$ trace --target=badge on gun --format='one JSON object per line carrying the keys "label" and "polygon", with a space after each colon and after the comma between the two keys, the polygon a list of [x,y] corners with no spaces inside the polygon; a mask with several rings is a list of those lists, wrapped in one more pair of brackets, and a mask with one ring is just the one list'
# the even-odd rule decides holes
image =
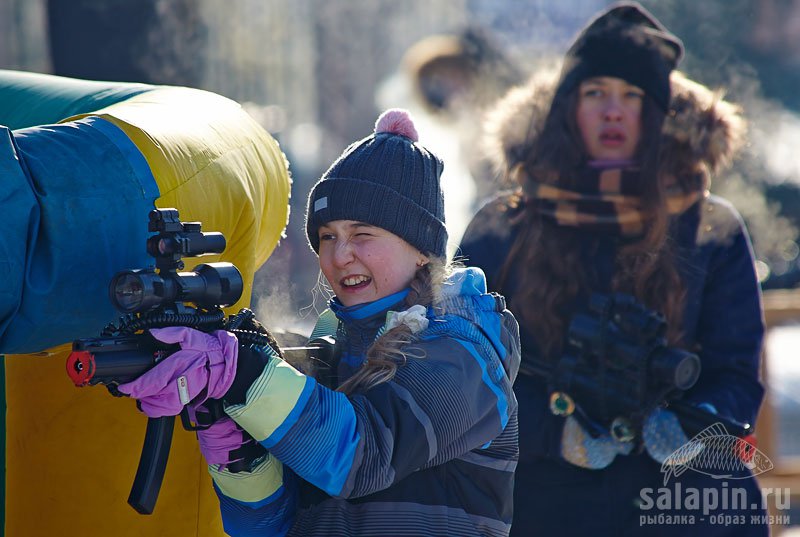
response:
{"label": "badge on gun", "polygon": [[[125,270],[114,275],[108,289],[113,306],[123,313],[118,326],[109,323],[99,337],[75,340],[66,364],[67,374],[77,387],[104,384],[113,396],[126,396],[118,386],[135,380],[179,350],[180,346],[159,341],[148,331],[153,328],[188,327],[208,333],[224,330],[235,335],[240,346],[269,347],[280,356],[301,354],[329,364],[335,346],[332,338],[326,337],[309,342],[308,346],[281,349],[272,334],[259,324],[251,310],[242,308],[236,315],[226,316],[222,308],[236,303],[242,295],[243,281],[239,270],[232,263],[220,262],[200,264],[193,271],[177,272],[185,267],[182,258],[222,253],[227,245],[222,233],[201,231],[201,222],[181,222],[176,209],[155,209],[149,213],[149,231],[156,234],[147,239],[146,250],[155,260],[155,268]],[[151,514],[156,504],[170,450],[175,416],[148,418],[143,449],[128,501],[138,513]],[[207,414],[190,413],[187,407],[193,400],[187,378],[181,375],[177,380],[183,428],[190,431],[204,430],[226,417],[220,399],[205,399],[202,405]],[[244,471],[267,454],[265,449],[254,441],[241,460],[228,465],[230,472]]]}

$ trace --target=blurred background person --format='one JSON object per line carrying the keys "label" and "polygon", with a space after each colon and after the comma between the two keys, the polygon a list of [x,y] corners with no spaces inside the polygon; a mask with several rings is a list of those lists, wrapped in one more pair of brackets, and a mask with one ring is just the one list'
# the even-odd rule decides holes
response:
{"label": "blurred background person", "polygon": [[493,193],[495,183],[489,163],[483,156],[480,146],[480,131],[483,112],[511,87],[525,80],[521,69],[508,53],[491,37],[486,29],[473,25],[457,33],[431,35],[416,42],[407,50],[397,71],[380,85],[376,94],[376,102],[384,106],[404,106],[413,111],[418,123],[421,139],[447,161],[442,179],[442,186],[445,193],[447,224],[451,239],[448,249],[449,256],[453,257],[460,237],[480,203]]}
{"label": "blurred background person", "polygon": [[[570,46],[557,80],[534,77],[526,87],[514,90],[500,104],[494,118],[495,158],[505,177],[518,186],[484,205],[465,232],[461,250],[466,262],[484,268],[491,288],[509,298],[509,308],[520,318],[523,361],[515,389],[520,405],[520,459],[515,478],[515,516],[511,535],[724,535],[767,535],[766,523],[750,517],[764,514],[758,485],[734,449],[713,454],[711,445],[691,463],[667,459],[717,420],[754,423],[761,403],[760,356],[764,328],[759,289],[749,237],[738,213],[726,200],[708,194],[712,173],[728,162],[741,144],[744,125],[737,109],[703,87],[672,72],[684,54],[681,42],[636,2],[622,2],[595,16]],[[644,309],[664,315],[664,346],[698,354],[701,367],[697,383],[677,389],[644,351],[626,359],[626,347],[648,346],[645,325],[629,318],[625,306],[596,312],[598,296],[611,305],[632,298]],[[642,515],[651,514],[643,491],[662,490],[671,464],[695,464],[699,472],[682,472],[677,487],[726,494],[729,482],[722,480],[738,462],[739,471],[729,483],[747,498],[740,504],[704,503],[704,520],[676,495],[655,514],[679,517],[668,524],[642,522]],[[618,324],[597,324],[598,333],[573,332],[574,324],[596,313]],[[674,398],[688,403],[690,417],[671,411]],[[712,522],[719,514],[740,517],[728,527]],[[709,413],[705,422],[693,421],[698,407]],[[718,466],[703,467],[705,457],[717,457]]]}

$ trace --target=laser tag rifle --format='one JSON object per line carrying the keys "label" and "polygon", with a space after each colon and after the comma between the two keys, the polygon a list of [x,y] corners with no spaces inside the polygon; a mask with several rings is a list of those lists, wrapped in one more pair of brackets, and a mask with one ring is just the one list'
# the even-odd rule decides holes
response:
{"label": "laser tag rifle", "polygon": [[575,314],[568,327],[566,352],[554,364],[538,359],[527,365],[528,371],[546,380],[550,394],[550,410],[555,415],[575,417],[593,437],[608,433],[620,441],[631,441],[639,434],[645,416],[657,407],[662,406],[675,413],[687,434],[691,437],[714,423],[722,423],[730,434],[743,437],[751,433],[751,426],[716,414],[683,400],[682,395],[694,385],[699,377],[701,366],[699,358],[694,354],[679,348],[669,347],[665,335],[668,324],[662,315],[646,308],[632,296],[619,293],[611,295],[594,294],[590,297],[588,313]]}
{"label": "laser tag rifle", "polygon": [[[116,388],[121,384],[134,380],[178,350],[180,346],[162,343],[149,334],[148,329],[157,327],[186,326],[206,332],[223,329],[236,335],[240,345],[270,346],[284,357],[301,355],[307,359],[331,364],[335,342],[329,337],[315,339],[306,346],[280,349],[274,337],[256,321],[252,311],[246,308],[227,318],[221,308],[238,302],[243,290],[243,279],[238,269],[231,263],[219,262],[198,265],[193,272],[177,272],[185,267],[181,257],[195,257],[225,251],[225,237],[219,232],[201,232],[201,222],[181,222],[176,209],[155,209],[149,213],[149,231],[156,234],[147,239],[146,252],[155,259],[155,268],[136,269],[119,272],[110,280],[109,293],[112,304],[124,314],[117,326],[109,324],[98,338],[77,339],[73,343],[73,349],[67,360],[67,373],[77,387],[104,384],[113,396],[125,396]],[[157,500],[170,450],[175,416],[148,419],[142,452],[128,502],[140,514],[151,514]],[[208,409],[208,415],[197,414],[197,423],[193,423],[185,406],[181,413],[182,426],[189,431],[206,429],[225,416],[221,400],[209,399],[202,404]],[[250,451],[242,454],[245,459],[228,465],[230,472],[244,471],[266,455],[266,450],[255,442]]]}

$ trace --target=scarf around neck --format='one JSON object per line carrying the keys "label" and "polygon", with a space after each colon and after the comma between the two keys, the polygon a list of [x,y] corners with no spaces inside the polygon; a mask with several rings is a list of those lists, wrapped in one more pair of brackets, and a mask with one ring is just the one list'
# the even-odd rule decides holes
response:
{"label": "scarf around neck", "polygon": [[[590,163],[582,173],[578,188],[572,190],[538,182],[528,179],[524,181],[525,203],[545,219],[561,226],[580,228],[595,232],[628,237],[641,236],[649,216],[642,206],[641,196],[642,186],[641,170],[630,162],[614,162],[610,163]],[[668,181],[666,206],[670,215],[680,214],[709,193],[703,189],[686,192],[673,180]],[[516,173],[526,173],[519,167]]]}

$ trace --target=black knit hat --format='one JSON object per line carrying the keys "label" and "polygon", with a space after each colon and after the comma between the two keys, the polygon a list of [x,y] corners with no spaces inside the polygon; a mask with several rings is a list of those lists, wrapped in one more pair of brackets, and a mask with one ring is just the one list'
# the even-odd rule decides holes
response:
{"label": "black knit hat", "polygon": [[447,240],[443,195],[439,184],[444,165],[440,159],[417,142],[418,135],[406,110],[393,109],[385,111],[378,119],[373,134],[350,145],[322,176],[310,193],[306,213],[306,227],[309,243],[315,252],[319,252],[318,228],[325,223],[336,220],[355,220],[383,228],[399,236],[425,254],[444,257]]}
{"label": "black knit hat", "polygon": [[614,4],[594,18],[579,34],[567,52],[561,74],[558,93],[566,95],[584,80],[594,77],[609,76],[623,79],[645,91],[664,110],[669,109],[670,89],[669,75],[683,56],[683,45],[679,38],[672,34],[651,14],[636,2],[620,2]]}

